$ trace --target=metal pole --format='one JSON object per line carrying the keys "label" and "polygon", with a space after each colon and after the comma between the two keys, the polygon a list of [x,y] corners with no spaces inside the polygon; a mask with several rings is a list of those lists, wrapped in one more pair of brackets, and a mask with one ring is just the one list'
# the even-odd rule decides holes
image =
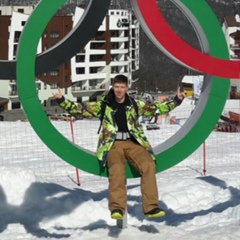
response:
{"label": "metal pole", "polygon": [[206,163],[206,143],[204,140],[203,145],[203,173],[205,177],[206,175],[206,166],[207,168]]}
{"label": "metal pole", "polygon": [[[74,118],[70,117],[70,122],[71,132],[72,138],[72,142],[75,143],[74,134],[73,123],[73,119]],[[77,183],[78,186],[82,185],[80,183],[80,177],[79,170],[80,169],[76,168]]]}
{"label": "metal pole", "polygon": [[122,220],[117,220],[117,227],[123,229],[127,227],[127,210],[124,215]]}
{"label": "metal pole", "polygon": [[[123,219],[121,220],[116,220],[117,227],[123,229],[127,227],[127,208],[123,216]],[[126,190],[127,192],[127,178],[125,184]]]}

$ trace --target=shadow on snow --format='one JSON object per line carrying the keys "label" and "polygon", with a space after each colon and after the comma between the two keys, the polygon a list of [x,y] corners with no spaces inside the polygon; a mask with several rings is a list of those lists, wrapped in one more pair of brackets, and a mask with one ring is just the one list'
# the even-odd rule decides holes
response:
{"label": "shadow on snow", "polygon": [[[7,203],[6,195],[0,185],[0,210],[1,214],[0,223],[0,233],[7,229],[8,224],[21,224],[27,232],[34,236],[39,237],[65,238],[70,236],[70,234],[60,233],[51,233],[46,230],[41,228],[39,224],[45,219],[51,219],[70,214],[76,208],[85,202],[92,200],[96,202],[108,198],[108,189],[100,192],[93,192],[81,189],[69,189],[53,183],[33,183],[27,190],[22,204],[18,206]],[[217,204],[209,209],[186,213],[175,213],[172,209],[168,209],[167,204],[160,202],[160,206],[166,211],[166,216],[158,219],[148,220],[150,222],[163,222],[167,225],[171,226],[175,226],[199,216],[203,216],[214,212],[219,213],[229,208],[240,204],[240,190],[230,186],[228,188],[225,182],[212,176],[207,177],[200,177],[199,180],[204,181],[217,187],[224,189],[228,189],[231,194],[231,198],[227,201]],[[110,226],[103,220],[99,220],[84,227],[78,228],[53,227],[57,231],[68,230],[78,230],[91,231],[99,229],[108,229],[108,235],[112,237],[118,237],[122,230],[114,226]],[[128,195],[128,201],[133,201],[136,203],[132,206],[128,205],[128,214],[136,218],[141,222],[145,219],[142,212],[141,197],[139,196]],[[146,224],[148,225],[135,226],[141,231],[155,234],[159,232],[153,225]],[[128,187],[128,189],[139,187],[139,185],[133,185]]]}

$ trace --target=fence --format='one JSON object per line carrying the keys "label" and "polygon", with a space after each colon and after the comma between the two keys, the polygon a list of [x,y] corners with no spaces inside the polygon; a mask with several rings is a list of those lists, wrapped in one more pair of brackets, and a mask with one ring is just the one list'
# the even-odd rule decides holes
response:
{"label": "fence", "polygon": [[[49,150],[36,134],[32,128],[29,122],[24,122],[18,121],[16,122],[0,122],[0,163],[2,167],[20,167],[32,169],[39,177],[47,181],[58,182],[67,182],[71,181],[77,184],[80,180],[82,184],[88,181],[100,181],[106,179],[99,176],[95,176],[84,172],[80,170],[80,178],[79,180],[77,174],[75,167],[71,166]],[[188,170],[197,172],[201,175],[207,174],[211,174],[211,170],[217,167],[222,167],[223,171],[227,167],[233,169],[240,166],[239,152],[240,132],[219,132],[213,131],[202,145],[198,149],[182,162],[167,171],[184,171]],[[70,121],[52,121],[53,126],[67,138],[84,148],[92,151],[96,151],[98,136],[97,132],[99,125],[99,121],[92,119],[75,121],[71,126]],[[160,128],[159,130],[146,131],[146,134],[153,146],[155,146],[163,142],[175,133],[181,128],[181,124],[170,124],[169,121],[161,121],[165,124],[159,124]],[[237,112],[240,110],[231,108],[229,110]],[[79,161],[84,161],[87,159],[79,159]],[[223,111],[227,112],[228,108]],[[146,129],[146,124],[143,125]]]}

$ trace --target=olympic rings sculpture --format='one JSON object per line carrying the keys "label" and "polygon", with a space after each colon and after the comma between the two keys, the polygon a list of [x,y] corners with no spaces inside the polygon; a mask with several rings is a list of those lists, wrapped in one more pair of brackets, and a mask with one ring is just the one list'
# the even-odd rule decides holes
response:
{"label": "olympic rings sculpture", "polygon": [[[240,74],[240,69],[239,65],[232,61],[228,60],[228,50],[224,36],[220,25],[215,15],[207,3],[203,0],[194,1],[190,0],[169,0],[177,6],[190,21],[199,39],[202,49],[201,53],[184,42],[173,32],[164,19],[159,8],[154,0],[130,0],[135,11],[137,17],[143,29],[156,46],[168,56],[183,65],[210,74],[205,76],[204,87],[199,102],[190,118],[187,122],[177,133],[162,144],[154,148],[157,158],[157,172],[167,169],[182,161],[200,146],[211,132],[221,113],[228,95],[229,81],[226,77],[238,78]],[[56,154],[70,164],[87,172],[98,175],[107,176],[107,170],[101,173],[96,158],[95,153],[85,150],[73,144],[59,133],[52,125],[44,112],[37,95],[35,84],[35,76],[52,68],[60,65],[76,54],[78,52],[74,50],[65,57],[62,56],[66,54],[55,55],[54,51],[62,46],[64,53],[69,50],[64,47],[65,42],[71,38],[72,44],[77,45],[75,49],[79,49],[86,44],[97,30],[106,14],[110,4],[111,0],[91,0],[82,20],[72,32],[61,43],[49,50],[44,62],[40,62],[40,55],[36,60],[36,51],[39,40],[47,24],[60,6],[66,2],[66,0],[51,1],[42,0],[35,9],[24,28],[21,37],[17,55],[16,70],[16,75],[19,94],[23,107],[32,126],[44,143]],[[139,176],[128,164],[126,174],[127,178],[137,177]],[[75,36],[76,28],[82,29]],[[3,63],[12,67],[12,63]],[[91,22],[93,27],[88,27]],[[85,28],[81,28],[85,23]],[[47,62],[51,60],[51,64]]]}

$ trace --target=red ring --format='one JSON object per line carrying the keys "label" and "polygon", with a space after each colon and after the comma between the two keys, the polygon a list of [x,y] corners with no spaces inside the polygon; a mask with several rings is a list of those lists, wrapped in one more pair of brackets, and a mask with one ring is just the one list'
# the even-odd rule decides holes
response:
{"label": "red ring", "polygon": [[148,0],[148,6],[146,9],[146,0],[137,0],[139,8],[144,19],[144,20],[154,36],[162,45],[168,52],[174,56],[179,60],[187,65],[192,68],[210,75],[226,78],[233,78],[240,79],[240,61],[236,61],[226,60],[214,57],[201,52],[189,45],[185,42],[173,31],[164,18],[155,0]]}

